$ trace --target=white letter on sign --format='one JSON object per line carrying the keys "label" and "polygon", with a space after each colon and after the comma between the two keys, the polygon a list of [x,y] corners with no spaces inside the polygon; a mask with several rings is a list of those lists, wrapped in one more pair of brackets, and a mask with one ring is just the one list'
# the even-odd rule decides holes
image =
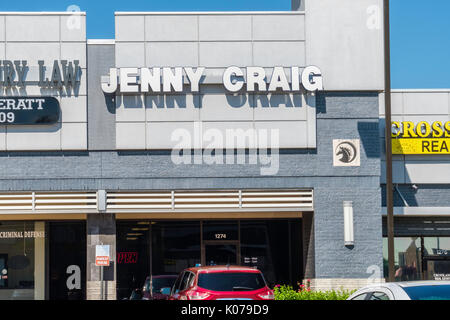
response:
{"label": "white letter on sign", "polygon": [[121,68],[120,71],[120,82],[121,92],[128,93],[138,93],[139,91],[139,87],[137,84],[138,69],[136,68]]}
{"label": "white letter on sign", "polygon": [[183,90],[183,70],[180,66],[175,68],[175,73],[173,73],[171,68],[163,68],[163,91],[169,93],[167,92],[171,92],[171,88],[173,88],[175,92],[182,92]]}
{"label": "white letter on sign", "polygon": [[264,68],[260,67],[248,67],[247,70],[247,89],[250,93],[251,92],[255,91],[255,84],[259,85],[258,86],[259,91],[266,91],[267,89],[267,85],[265,79],[266,76]]}
{"label": "white letter on sign", "polygon": [[149,68],[142,68],[141,71],[141,91],[147,93],[151,87],[152,92],[160,92],[161,90],[161,72],[160,68],[153,68],[153,70],[151,73]]}
{"label": "white letter on sign", "polygon": [[243,77],[244,75],[242,71],[239,67],[234,66],[227,68],[223,76],[223,82],[226,89],[231,92],[237,92],[241,90],[243,88],[244,82],[243,80],[238,80],[236,79],[233,83],[232,78],[233,77]]}
{"label": "white letter on sign", "polygon": [[274,68],[269,88],[269,92],[274,92],[279,88],[283,91],[287,92],[290,91],[290,86],[283,67],[276,67]]}
{"label": "white letter on sign", "polygon": [[302,84],[305,89],[312,92],[318,90],[323,90],[323,84],[321,71],[318,67],[314,66],[308,66],[303,70],[302,77]]}
{"label": "white letter on sign", "polygon": [[110,68],[110,76],[109,83],[102,83],[101,86],[103,91],[110,94],[116,92],[118,84],[117,73],[117,69],[115,68]]}
{"label": "white letter on sign", "polygon": [[187,76],[191,84],[191,92],[199,92],[199,87],[201,79],[205,70],[205,68],[203,67],[198,67],[194,73],[193,68],[189,67],[188,66],[185,70]]}

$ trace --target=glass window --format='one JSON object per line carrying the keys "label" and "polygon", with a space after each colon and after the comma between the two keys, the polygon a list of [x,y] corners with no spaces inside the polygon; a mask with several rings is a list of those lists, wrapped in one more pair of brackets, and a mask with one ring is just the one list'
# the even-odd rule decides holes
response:
{"label": "glass window", "polygon": [[159,276],[157,277],[152,279],[152,293],[159,293],[162,288],[172,288],[176,279],[176,277],[172,276]]}
{"label": "glass window", "polygon": [[158,275],[177,274],[187,268],[193,267],[201,262],[201,244],[200,222],[193,222],[181,221],[179,222],[157,222],[152,225],[152,269],[153,275]]}
{"label": "glass window", "polygon": [[388,296],[384,293],[380,292],[375,292],[370,296],[369,300],[390,300]]}
{"label": "glass window", "polygon": [[238,240],[238,221],[203,221],[203,240]]}
{"label": "glass window", "polygon": [[291,283],[290,274],[290,264],[289,257],[291,257],[289,235],[289,225],[287,220],[274,220],[270,221],[241,221],[241,262],[243,266],[256,267],[262,271],[270,286],[281,283],[284,284]]}
{"label": "glass window", "polygon": [[430,286],[425,286],[403,287],[404,290],[412,300],[450,300],[450,285],[428,285]]}
{"label": "glass window", "polygon": [[179,292],[179,290],[182,278],[184,273],[181,273],[176,280],[172,289],[172,293],[170,294],[174,294]]}
{"label": "glass window", "polygon": [[199,274],[198,282],[198,286],[205,289],[215,291],[251,291],[263,288],[267,285],[266,284],[261,274],[256,272],[250,273],[245,273],[227,272],[225,273],[203,273]]}
{"label": "glass window", "polygon": [[45,222],[0,222],[0,300],[45,300]]}
{"label": "glass window", "polygon": [[425,256],[429,255],[440,256],[450,256],[450,238],[446,237],[424,237],[424,254]]}
{"label": "glass window", "polygon": [[446,259],[426,259],[426,261],[425,268],[426,268],[425,272],[426,280],[449,281],[450,281],[450,260]]}
{"label": "glass window", "polygon": [[[405,238],[399,238],[394,238],[395,264],[395,277],[396,281],[408,281],[421,280],[421,237]],[[388,247],[387,238],[383,238],[383,254],[384,274],[387,279],[388,276]]]}
{"label": "glass window", "polygon": [[119,300],[130,297],[133,290],[142,288],[146,280],[150,275],[150,229],[151,223],[143,221],[119,221],[116,225],[117,239],[116,248],[117,278],[117,296]]}
{"label": "glass window", "polygon": [[[86,252],[86,222],[48,222],[49,244],[49,273],[50,277],[49,282],[49,296],[50,300],[81,300],[85,299],[86,285],[86,261],[87,257]],[[104,278],[108,280],[108,266],[104,270]]]}
{"label": "glass window", "polygon": [[192,274],[189,272],[185,272],[181,281],[180,287],[180,291],[186,290],[188,288],[189,280]]}
{"label": "glass window", "polygon": [[367,294],[368,293],[364,293],[364,294],[359,295],[355,297],[352,299],[350,300],[366,300]]}

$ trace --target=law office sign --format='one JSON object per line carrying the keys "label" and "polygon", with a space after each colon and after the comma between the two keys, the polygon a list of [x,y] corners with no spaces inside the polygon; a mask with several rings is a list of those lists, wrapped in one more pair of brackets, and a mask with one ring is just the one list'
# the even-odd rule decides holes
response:
{"label": "law office sign", "polygon": [[0,124],[9,126],[12,125],[50,125],[58,122],[61,113],[59,101],[53,97],[9,97],[5,98],[0,98]]}
{"label": "law office sign", "polygon": [[450,121],[446,122],[436,121],[432,123],[425,121],[421,121],[417,123],[408,121],[400,122],[395,120],[392,124],[392,153],[399,155],[408,155],[421,154],[425,155],[440,154],[450,154]]}

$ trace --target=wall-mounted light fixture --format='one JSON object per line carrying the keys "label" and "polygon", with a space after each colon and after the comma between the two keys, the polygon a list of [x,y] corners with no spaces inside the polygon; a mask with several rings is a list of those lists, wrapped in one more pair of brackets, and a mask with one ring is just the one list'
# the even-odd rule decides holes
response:
{"label": "wall-mounted light fixture", "polygon": [[107,195],[105,190],[98,190],[97,193],[97,207],[98,211],[103,213],[106,211],[107,203]]}
{"label": "wall-mounted light fixture", "polygon": [[345,201],[343,202],[344,222],[344,236],[345,246],[353,246],[354,244],[354,235],[353,214],[353,202],[351,201]]}

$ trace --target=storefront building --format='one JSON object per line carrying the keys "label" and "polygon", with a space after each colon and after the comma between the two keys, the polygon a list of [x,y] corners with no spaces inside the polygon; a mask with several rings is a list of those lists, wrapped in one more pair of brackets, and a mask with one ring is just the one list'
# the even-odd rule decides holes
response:
{"label": "storefront building", "polygon": [[[450,166],[450,92],[446,90],[395,90],[392,95],[393,147],[394,221],[396,280],[450,280],[450,222],[449,218],[450,206],[449,188]],[[385,275],[387,271],[387,235],[385,216],[383,220],[384,254]],[[386,206],[385,202],[384,157],[382,163],[382,174],[383,206]],[[384,112],[380,108],[381,125],[384,129]],[[383,208],[383,214],[386,215],[386,208]]]}
{"label": "storefront building", "polygon": [[[297,3],[293,12],[115,13],[115,40],[87,40],[85,15],[68,13],[0,13],[1,98],[0,103],[0,167],[2,174],[0,182],[0,299],[99,299],[102,291],[108,299],[127,299],[133,289],[141,287],[147,275],[175,274],[198,264],[241,264],[260,268],[270,284],[295,284],[310,279],[314,288],[354,288],[367,284],[368,279],[382,280],[383,257],[382,220],[379,93],[383,90],[382,26],[382,2],[378,0],[350,1],[312,0]],[[103,268],[103,288],[96,260],[96,245],[110,245],[110,265]]]}

